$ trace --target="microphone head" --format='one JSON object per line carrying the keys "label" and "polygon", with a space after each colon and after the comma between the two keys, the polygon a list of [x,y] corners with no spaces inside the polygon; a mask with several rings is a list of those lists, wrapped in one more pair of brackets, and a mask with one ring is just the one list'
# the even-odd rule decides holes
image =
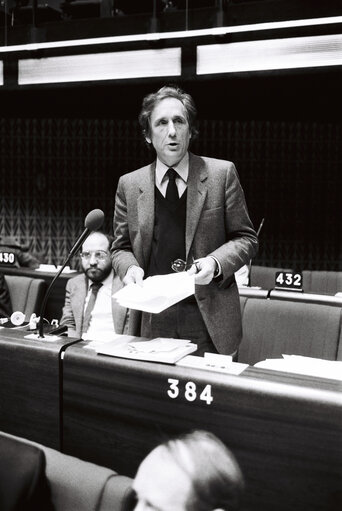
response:
{"label": "microphone head", "polygon": [[99,229],[103,224],[104,220],[104,214],[102,210],[98,209],[94,209],[88,213],[85,219],[85,228],[86,228],[91,231],[95,231]]}

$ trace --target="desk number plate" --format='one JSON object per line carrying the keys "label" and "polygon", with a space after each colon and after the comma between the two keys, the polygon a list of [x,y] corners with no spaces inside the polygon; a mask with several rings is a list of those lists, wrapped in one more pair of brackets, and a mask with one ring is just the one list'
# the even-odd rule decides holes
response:
{"label": "desk number plate", "polygon": [[183,395],[188,402],[192,402],[198,400],[204,401],[208,406],[213,402],[213,398],[211,390],[211,385],[206,385],[204,389],[198,388],[195,383],[190,381],[185,383],[183,387],[183,384],[177,379],[168,378],[169,389],[167,391],[168,396],[172,399],[175,399],[181,395]]}
{"label": "desk number plate", "polygon": [[275,289],[285,289],[293,291],[293,290],[302,291],[302,274],[299,272],[288,272],[280,271],[276,272],[275,283]]}
{"label": "desk number plate", "polygon": [[15,253],[7,251],[1,251],[0,249],[0,265],[7,266],[14,266],[16,263],[16,258]]}

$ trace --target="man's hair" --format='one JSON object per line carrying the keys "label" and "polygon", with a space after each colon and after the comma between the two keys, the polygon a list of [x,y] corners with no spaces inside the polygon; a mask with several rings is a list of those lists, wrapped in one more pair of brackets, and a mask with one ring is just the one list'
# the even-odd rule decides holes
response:
{"label": "man's hair", "polygon": [[143,99],[142,108],[139,117],[139,121],[144,137],[150,137],[151,129],[150,121],[152,112],[157,104],[164,99],[169,98],[174,98],[179,100],[185,107],[187,118],[192,139],[199,133],[195,125],[197,113],[193,98],[176,85],[168,85],[161,88],[156,92],[148,95]]}
{"label": "man's hair", "polygon": [[217,508],[229,511],[238,509],[244,488],[243,475],[233,454],[216,436],[209,432],[198,430],[165,442],[159,447],[191,478],[193,491],[187,503],[187,511],[210,511]]}
{"label": "man's hair", "polygon": [[101,230],[96,230],[98,231],[91,231],[90,236],[93,234],[101,234],[106,238],[107,238],[109,244],[108,246],[110,251],[112,245],[114,241],[114,237],[111,235],[106,233]]}

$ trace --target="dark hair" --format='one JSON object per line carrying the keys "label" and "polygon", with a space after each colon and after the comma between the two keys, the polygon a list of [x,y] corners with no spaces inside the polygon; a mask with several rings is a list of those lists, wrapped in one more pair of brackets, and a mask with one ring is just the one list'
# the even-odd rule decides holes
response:
{"label": "dark hair", "polygon": [[244,487],[244,479],[238,464],[233,454],[216,436],[209,432],[198,430],[168,441],[160,446],[190,478],[193,490],[187,503],[187,511],[208,511],[218,508],[229,511],[238,510]]}
{"label": "dark hair", "polygon": [[176,85],[168,85],[161,88],[156,92],[148,95],[143,99],[142,108],[139,117],[139,121],[142,131],[144,137],[150,137],[150,120],[152,112],[157,104],[164,99],[169,98],[174,98],[179,100],[184,105],[190,130],[190,133],[193,139],[198,135],[198,131],[195,125],[197,113],[193,98]]}

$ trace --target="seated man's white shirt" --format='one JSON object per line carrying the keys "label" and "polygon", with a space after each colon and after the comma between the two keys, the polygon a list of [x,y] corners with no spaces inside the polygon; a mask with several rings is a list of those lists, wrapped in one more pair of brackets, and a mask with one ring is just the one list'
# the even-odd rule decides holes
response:
{"label": "seated man's white shirt", "polygon": [[[99,289],[97,295],[94,307],[92,311],[88,331],[82,334],[82,339],[87,340],[102,340],[104,341],[109,340],[114,337],[115,332],[115,328],[112,311],[112,285],[114,274],[112,270],[108,277],[102,281],[102,285]],[[84,312],[85,312],[91,293],[91,281],[89,281],[88,288],[88,294],[87,294],[84,306]]]}

